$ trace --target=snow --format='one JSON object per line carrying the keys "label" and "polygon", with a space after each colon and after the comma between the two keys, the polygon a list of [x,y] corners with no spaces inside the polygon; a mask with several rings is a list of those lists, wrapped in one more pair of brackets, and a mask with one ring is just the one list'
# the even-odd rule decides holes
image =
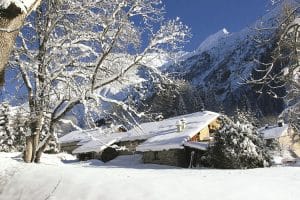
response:
{"label": "snow", "polygon": [[[148,151],[157,151],[173,149],[183,149],[184,143],[188,141],[188,140],[199,132],[213,121],[219,117],[218,113],[207,111],[202,112],[198,112],[190,114],[179,116],[172,118],[164,120],[155,124],[150,131],[157,133],[157,136],[151,138],[146,141],[138,146],[136,150],[141,152]],[[183,117],[186,121],[186,128],[181,132],[177,132],[176,125],[177,121],[183,119]]]}
{"label": "snow", "polygon": [[188,141],[190,142],[186,142],[185,141],[184,146],[189,147],[196,149],[203,150],[203,151],[207,150],[208,146],[209,148],[209,143],[207,142],[196,142]]}
{"label": "snow", "polygon": [[8,8],[11,4],[13,4],[20,8],[22,12],[27,13],[28,9],[34,4],[36,0],[0,0],[0,7],[4,8],[4,9]]}
{"label": "snow", "polygon": [[77,154],[91,152],[100,152],[104,150],[108,147],[117,142],[117,139],[115,139],[111,137],[107,137],[107,139],[106,141],[103,137],[102,140],[98,139],[92,139],[92,140],[87,142],[81,146],[75,149],[72,153]]}
{"label": "snow", "polygon": [[288,124],[285,124],[281,127],[277,126],[273,126],[266,128],[261,128],[259,131],[263,136],[264,139],[274,139],[279,138],[283,136],[286,136],[288,133],[288,128],[289,128]]}
{"label": "snow", "polygon": [[15,158],[14,157],[19,155],[19,153],[12,153],[8,154],[3,152],[0,152],[0,195],[3,189],[3,186],[7,183],[11,176],[16,172],[18,168],[18,164],[15,162],[4,162],[4,160],[9,159]]}
{"label": "snow", "polygon": [[201,43],[197,50],[198,52],[202,52],[206,50],[210,50],[212,46],[216,44],[219,40],[225,38],[230,34],[227,30],[228,29],[224,28],[222,29],[216,33],[211,35]]}
{"label": "snow", "polygon": [[154,200],[158,199],[187,200],[196,199],[209,200],[213,199],[232,200],[262,200],[266,199],[279,200],[285,199],[294,200],[299,199],[300,167],[280,167],[246,170],[226,170],[204,169],[182,169],[171,167],[145,164],[141,164],[141,158],[139,155],[127,156],[122,156],[108,163],[104,163],[93,160],[81,162],[72,159],[63,161],[56,155],[43,155],[41,164],[26,164],[14,159],[14,154],[0,153],[0,169],[2,173],[1,166],[8,165],[12,167],[11,170],[17,170],[14,174],[2,189],[4,189],[0,195],[0,200],[35,199],[52,199],[75,200],[85,199],[92,200],[117,200],[121,199],[128,200]]}
{"label": "snow", "polygon": [[82,145],[73,151],[74,154],[90,152],[100,152],[111,145],[117,142],[127,141],[142,140],[148,139],[150,137],[154,136],[152,132],[145,132],[142,130],[147,130],[152,126],[153,122],[149,122],[151,123],[146,123],[142,124],[138,127],[134,128],[127,132],[117,132],[112,129],[108,131],[103,131],[101,128],[82,131],[75,131],[68,134],[58,139],[60,143],[79,142],[78,145]]}
{"label": "snow", "polygon": [[93,137],[97,137],[114,131],[110,129],[95,128],[95,129],[84,130],[80,130],[74,131],[63,136],[64,137],[59,138],[59,143],[67,143],[76,142],[85,141],[90,139]]}

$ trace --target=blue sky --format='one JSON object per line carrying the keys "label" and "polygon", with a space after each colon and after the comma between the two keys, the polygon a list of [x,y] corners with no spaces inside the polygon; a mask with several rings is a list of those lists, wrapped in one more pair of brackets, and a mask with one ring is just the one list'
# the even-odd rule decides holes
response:
{"label": "blue sky", "polygon": [[270,0],[163,0],[166,7],[166,18],[171,19],[176,17],[180,17],[182,21],[192,29],[193,38],[192,38],[190,43],[186,45],[185,50],[191,51],[197,48],[204,39],[211,34],[215,33],[225,27],[229,32],[236,32],[249,25],[256,21],[261,16],[265,14],[267,10],[270,5]]}

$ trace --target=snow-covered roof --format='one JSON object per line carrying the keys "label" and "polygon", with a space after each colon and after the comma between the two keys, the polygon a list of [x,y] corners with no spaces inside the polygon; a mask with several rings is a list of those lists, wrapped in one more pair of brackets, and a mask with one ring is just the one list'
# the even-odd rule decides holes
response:
{"label": "snow-covered roof", "polygon": [[184,146],[189,147],[195,149],[203,150],[204,151],[208,149],[209,143],[207,142],[196,142],[188,141],[190,142],[186,142],[185,141]]}
{"label": "snow-covered roof", "polygon": [[142,131],[145,130],[152,126],[153,122],[149,122],[151,123],[147,123],[141,124],[141,128],[134,128],[127,132],[121,132],[105,134],[100,134],[91,138],[88,140],[82,140],[79,144],[83,145],[77,148],[72,152],[75,154],[91,152],[101,152],[101,151],[115,143],[125,141],[145,140],[149,138],[150,137],[155,136],[150,132],[146,132]]}
{"label": "snow-covered roof", "polygon": [[[163,137],[159,139],[167,139],[160,142],[160,144],[165,142],[170,144],[164,144],[164,147],[177,148],[183,148],[183,143],[193,136],[215,119],[219,116],[219,114],[207,111],[203,112],[199,112],[186,115],[179,116],[156,122],[152,122],[146,123],[141,124],[139,128],[133,128],[127,132],[111,133],[105,133],[98,130],[100,129],[95,129],[87,131],[75,131],[68,134],[59,139],[60,143],[70,142],[75,141],[79,141],[80,147],[76,148],[73,152],[75,154],[91,152],[100,152],[111,145],[118,142],[126,141],[145,140],[150,138]],[[183,118],[187,121],[187,126],[182,132],[178,133],[176,130],[176,122]],[[139,151],[140,151],[143,146],[139,146]],[[148,144],[149,140],[145,143]]]}
{"label": "snow-covered roof", "polygon": [[[158,151],[172,149],[180,149],[184,148],[184,144],[192,137],[219,117],[218,113],[207,111],[202,112],[198,112],[186,115],[179,116],[161,121],[156,124],[151,130],[145,130],[148,131],[156,132],[157,136],[151,138],[146,141],[137,147],[136,151]],[[177,132],[176,126],[176,122],[183,118],[186,120],[186,128],[181,132]]]}
{"label": "snow-covered roof", "polygon": [[67,143],[75,142],[79,142],[83,140],[91,139],[92,137],[96,137],[98,135],[103,134],[103,131],[100,129],[96,128],[96,129],[83,130],[79,130],[73,131],[63,136],[58,139],[58,142],[62,144]]}
{"label": "snow-covered roof", "polygon": [[259,131],[262,135],[264,139],[274,139],[279,138],[288,134],[288,128],[289,128],[288,124],[284,124],[284,125],[280,127],[281,126],[275,125],[277,126],[271,126],[267,128],[263,128],[259,129]]}
{"label": "snow-covered roof", "polygon": [[108,147],[118,141],[116,140],[118,139],[114,139],[110,137],[105,138],[107,139],[102,138],[101,140],[99,139],[93,139],[85,143],[81,146],[75,149],[72,153],[77,154],[81,153],[94,152],[100,152],[107,148]]}
{"label": "snow-covered roof", "polygon": [[78,153],[95,152],[100,152],[109,146],[117,142],[128,141],[141,140],[145,140],[150,137],[154,136],[152,132],[146,132],[143,130],[148,130],[152,127],[155,122],[151,122],[147,123],[143,123],[138,127],[132,129],[127,132],[118,132],[114,129],[103,129],[99,128],[95,129],[80,131],[74,131],[58,139],[60,143],[78,142],[78,145],[82,145],[72,152],[78,155]]}

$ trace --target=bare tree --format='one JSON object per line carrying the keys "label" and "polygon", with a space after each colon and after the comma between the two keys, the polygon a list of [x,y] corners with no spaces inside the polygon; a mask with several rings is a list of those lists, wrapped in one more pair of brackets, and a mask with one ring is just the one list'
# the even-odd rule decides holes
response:
{"label": "bare tree", "polygon": [[[282,10],[278,17],[277,24],[273,27],[263,27],[258,29],[258,31],[263,31],[276,30],[274,38],[272,38],[273,42],[270,55],[266,61],[258,60],[259,65],[252,77],[248,82],[257,86],[260,93],[267,93],[276,98],[283,98],[285,101],[287,106],[280,117],[286,117],[298,132],[300,129],[299,123],[300,119],[300,48],[300,18],[299,14],[300,8],[300,4],[296,1],[291,4],[283,2],[282,6]],[[260,40],[259,43],[270,43],[270,39],[266,40]]]}
{"label": "bare tree", "polygon": [[[58,2],[54,0],[44,0],[35,14],[30,16],[19,37],[14,58],[10,63],[20,70],[19,77],[22,81],[22,85],[25,89],[29,106],[31,135],[27,136],[26,141],[25,162],[38,162],[42,153],[50,139],[55,136],[54,125],[58,122],[76,106],[80,105],[84,107],[84,114],[87,118],[98,112],[102,102],[109,102],[120,106],[129,113],[137,116],[133,109],[124,103],[103,95],[100,90],[106,87],[114,87],[115,82],[121,83],[128,78],[128,72],[134,72],[137,67],[141,65],[151,68],[151,72],[157,75],[162,76],[157,69],[149,65],[149,59],[152,55],[167,54],[177,51],[189,36],[189,29],[177,19],[168,21],[164,21],[163,14],[164,10],[160,0],[84,0],[80,1],[62,0]],[[41,142],[41,134],[46,135]]]}

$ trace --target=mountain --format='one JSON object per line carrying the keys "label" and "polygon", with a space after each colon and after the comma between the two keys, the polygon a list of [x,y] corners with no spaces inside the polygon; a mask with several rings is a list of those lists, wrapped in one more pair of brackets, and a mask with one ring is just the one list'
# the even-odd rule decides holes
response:
{"label": "mountain", "polygon": [[[235,33],[231,33],[225,28],[222,29],[211,35],[204,40],[194,52],[179,52],[176,60],[169,60],[163,56],[155,56],[155,62],[153,62],[153,68],[158,68],[164,73],[176,79],[182,79],[186,81],[196,88],[199,92],[206,109],[219,112],[223,109],[226,114],[232,114],[237,108],[255,112],[257,117],[268,116],[277,116],[285,107],[285,102],[281,99],[275,99],[267,94],[258,94],[254,85],[246,84],[245,80],[249,79],[255,75],[255,69],[261,65],[257,60],[267,62],[277,41],[277,34],[278,30],[275,28],[282,9],[283,4],[276,7],[251,25]],[[130,74],[131,81],[121,87],[116,86],[105,89],[105,96],[116,98],[119,100],[127,100],[129,96],[138,102],[145,99],[149,105],[154,103],[152,100],[156,93],[154,80],[148,68],[140,67],[137,73]],[[268,42],[260,44],[258,41],[263,41],[268,39]],[[278,92],[285,93],[285,91],[279,91]],[[138,81],[138,87],[135,86]]]}
{"label": "mountain", "polygon": [[[159,87],[157,84],[159,77],[155,77],[151,70],[160,70],[164,73],[174,78],[179,78],[185,80],[193,86],[197,88],[206,109],[219,112],[224,109],[227,114],[231,113],[238,107],[244,109],[255,111],[260,116],[272,115],[273,116],[277,115],[284,109],[285,105],[284,101],[280,99],[275,99],[265,94],[259,95],[252,85],[245,84],[245,79],[249,79],[255,73],[254,69],[260,65],[256,60],[268,61],[273,48],[276,43],[277,29],[274,28],[258,31],[256,27],[267,28],[274,27],[283,5],[279,5],[256,22],[236,33],[231,33],[225,28],[221,29],[204,40],[194,52],[181,52],[177,55],[177,59],[169,59],[168,56],[155,54],[149,55],[147,65],[151,65],[151,69],[141,66],[137,71],[133,70],[128,72],[121,82],[117,82],[102,89],[98,92],[104,97],[117,100],[121,102],[128,101],[134,101],[140,103],[146,99],[147,103],[151,105],[151,101],[156,94]],[[22,103],[19,99],[8,98],[9,95],[3,95],[2,98],[16,105]],[[111,106],[110,102],[102,102],[101,106],[102,110],[110,110]],[[127,57],[118,55],[120,62],[126,62]],[[263,40],[269,39],[268,43],[259,44],[256,40]],[[14,84],[7,85],[6,91],[14,91],[8,87],[15,87]],[[7,72],[7,79],[14,77],[11,72]],[[77,110],[78,116],[82,116],[82,108]],[[182,99],[173,100],[178,103],[186,99]],[[82,119],[78,120],[80,124],[84,124]],[[169,104],[172,99],[167,98]],[[165,106],[170,110],[173,108]],[[190,93],[195,92],[192,89]]]}
{"label": "mountain", "polygon": [[[204,41],[200,45],[196,51],[184,55],[179,62],[167,65],[162,68],[164,72],[173,75],[177,78],[183,79],[189,82],[209,98],[206,107],[209,109],[219,111],[223,107],[226,112],[230,113],[237,107],[258,112],[261,115],[272,115],[280,113],[285,106],[283,100],[279,99],[275,99],[265,94],[258,94],[253,86],[245,83],[245,81],[255,74],[255,68],[259,67],[260,63],[254,60],[268,60],[276,42],[276,38],[277,28],[263,30],[263,28],[267,28],[274,27],[281,11],[281,4],[256,22],[236,33],[230,33],[225,28],[210,36]],[[269,39],[268,43],[259,44],[256,40],[264,40]],[[261,30],[257,30],[260,26]],[[278,91],[283,93],[285,91]]]}

